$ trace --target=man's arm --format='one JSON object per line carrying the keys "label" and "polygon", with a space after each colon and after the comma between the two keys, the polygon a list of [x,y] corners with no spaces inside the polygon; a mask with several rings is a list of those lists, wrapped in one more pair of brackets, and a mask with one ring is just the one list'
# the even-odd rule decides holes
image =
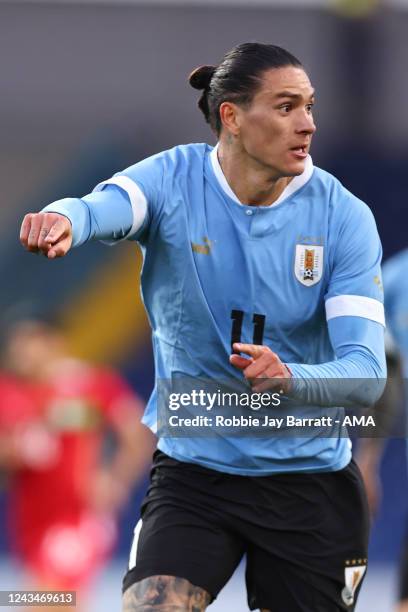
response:
{"label": "man's arm", "polygon": [[238,355],[231,355],[230,360],[233,365],[242,370],[244,375],[253,385],[254,391],[261,392],[273,389],[281,390],[295,400],[309,404],[325,406],[338,406],[369,407],[379,398],[385,385],[386,369],[384,354],[384,329],[380,323],[359,317],[338,317],[328,322],[331,340],[337,359],[332,361],[320,364],[299,364],[293,363],[283,364],[278,355],[266,346],[243,344],[235,344],[234,349],[250,356],[249,360]]}
{"label": "man's arm", "polygon": [[164,200],[163,196],[165,192],[164,177],[171,176],[177,163],[177,150],[172,157],[171,152],[164,152],[143,160],[124,170],[96,186],[93,192],[81,198],[66,198],[48,205],[41,212],[28,214],[24,219],[21,230],[21,242],[30,252],[40,252],[49,258],[63,257],[70,249],[91,240],[100,240],[110,244],[132,237],[137,240],[148,231],[152,223],[159,217]]}
{"label": "man's arm", "polygon": [[102,465],[94,477],[91,489],[89,493],[89,501],[93,508],[100,511],[114,512],[120,509],[126,502],[133,485],[143,477],[150,463],[155,443],[155,438],[148,428],[139,421],[143,408],[139,400],[126,398],[118,403],[113,408],[114,412],[109,421],[109,427],[114,437],[115,450],[107,465]]}
{"label": "man's arm", "polygon": [[[105,240],[109,242],[114,242],[133,235],[143,224],[147,213],[146,204],[141,193],[138,201],[133,200],[134,208],[129,195],[120,186],[108,184],[102,191],[95,192],[81,198],[67,198],[50,204],[40,212],[27,214],[24,218],[20,233],[20,240],[24,247],[31,252],[40,252],[51,259],[64,256],[71,247],[80,245],[90,240]],[[133,210],[137,211],[136,218]]]}

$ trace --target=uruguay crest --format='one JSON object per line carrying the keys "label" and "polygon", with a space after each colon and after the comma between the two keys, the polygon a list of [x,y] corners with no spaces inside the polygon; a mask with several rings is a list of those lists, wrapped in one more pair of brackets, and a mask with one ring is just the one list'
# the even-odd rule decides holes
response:
{"label": "uruguay crest", "polygon": [[298,244],[296,245],[295,266],[295,275],[299,282],[308,287],[314,285],[320,281],[323,273],[323,246]]}

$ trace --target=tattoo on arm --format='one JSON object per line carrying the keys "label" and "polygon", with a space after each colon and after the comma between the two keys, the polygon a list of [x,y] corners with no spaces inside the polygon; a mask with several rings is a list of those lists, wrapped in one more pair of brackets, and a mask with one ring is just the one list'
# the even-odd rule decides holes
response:
{"label": "tattoo on arm", "polygon": [[210,595],[203,589],[195,586],[185,579],[171,576],[153,576],[144,579],[130,586],[125,592],[123,596],[123,612],[203,612],[209,604],[211,600]]}

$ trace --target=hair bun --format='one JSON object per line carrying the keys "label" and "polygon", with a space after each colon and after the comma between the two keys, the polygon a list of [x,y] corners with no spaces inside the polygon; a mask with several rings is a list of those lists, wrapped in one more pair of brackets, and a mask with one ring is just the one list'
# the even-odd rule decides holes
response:
{"label": "hair bun", "polygon": [[198,90],[204,90],[209,87],[211,79],[213,75],[216,70],[215,66],[204,65],[194,69],[189,76],[189,82],[192,87]]}

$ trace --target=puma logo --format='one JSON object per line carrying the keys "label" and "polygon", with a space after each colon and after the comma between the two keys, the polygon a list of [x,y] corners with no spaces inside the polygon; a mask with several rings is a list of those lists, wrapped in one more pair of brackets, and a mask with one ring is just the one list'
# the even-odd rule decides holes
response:
{"label": "puma logo", "polygon": [[208,237],[203,237],[203,242],[206,244],[198,244],[193,242],[191,243],[193,252],[200,253],[200,254],[209,255],[211,252],[213,244],[214,243],[207,238]]}

